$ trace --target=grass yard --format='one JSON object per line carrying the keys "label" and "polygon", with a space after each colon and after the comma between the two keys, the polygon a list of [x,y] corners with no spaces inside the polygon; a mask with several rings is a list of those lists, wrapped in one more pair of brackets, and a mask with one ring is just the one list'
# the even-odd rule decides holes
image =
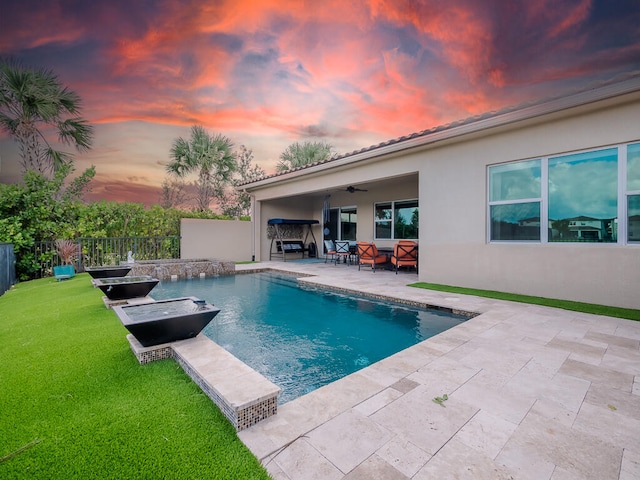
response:
{"label": "grass yard", "polygon": [[488,298],[532,304],[564,309],[567,310],[614,317],[640,321],[640,310],[623,308],[558,299],[554,299],[486,290],[475,289],[445,285],[422,282],[412,284],[408,285],[413,287],[445,292],[478,296]]}
{"label": "grass yard", "polygon": [[0,297],[0,462],[0,478],[5,479],[105,479],[269,479],[267,473],[238,438],[234,429],[210,399],[199,389],[173,360],[165,360],[145,365],[139,365],[125,337],[127,332],[113,311],[105,309],[101,299],[102,291],[92,288],[88,274],[81,274],[60,283],[50,278],[21,283]]}

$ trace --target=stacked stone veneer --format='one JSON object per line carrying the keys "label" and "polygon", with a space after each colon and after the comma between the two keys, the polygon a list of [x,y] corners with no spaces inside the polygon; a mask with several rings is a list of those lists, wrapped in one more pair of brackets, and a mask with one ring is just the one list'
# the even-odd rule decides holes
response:
{"label": "stacked stone veneer", "polygon": [[132,349],[140,364],[173,357],[183,369],[211,400],[217,405],[228,420],[233,424],[237,431],[243,430],[277,413],[277,399],[281,389],[205,336],[201,334],[194,338],[150,347],[143,347],[132,334],[127,336]]}
{"label": "stacked stone veneer", "polygon": [[235,273],[235,265],[233,262],[210,259],[159,259],[161,260],[137,261],[135,262],[129,275],[134,276],[149,275],[155,278],[162,280],[174,278],[197,278],[203,275],[208,276],[225,275]]}

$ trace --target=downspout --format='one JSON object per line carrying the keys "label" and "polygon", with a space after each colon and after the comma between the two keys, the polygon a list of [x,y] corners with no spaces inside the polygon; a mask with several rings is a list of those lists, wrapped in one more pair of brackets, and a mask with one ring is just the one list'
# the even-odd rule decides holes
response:
{"label": "downspout", "polygon": [[[255,216],[255,196],[252,194],[250,194],[251,204],[251,252],[252,256],[251,257],[251,261],[254,262],[255,260],[255,237],[256,233]],[[243,189],[243,191],[246,195],[246,189]]]}

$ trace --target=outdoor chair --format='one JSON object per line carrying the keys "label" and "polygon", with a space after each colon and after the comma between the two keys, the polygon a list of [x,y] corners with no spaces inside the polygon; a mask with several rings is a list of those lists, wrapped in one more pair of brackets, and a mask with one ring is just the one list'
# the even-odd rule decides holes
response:
{"label": "outdoor chair", "polygon": [[350,262],[351,253],[350,248],[349,241],[335,241],[335,263],[342,262],[349,264]]}
{"label": "outdoor chair", "polygon": [[391,262],[394,266],[395,271],[397,275],[399,267],[415,267],[417,275],[418,273],[418,246],[417,242],[411,241],[400,241],[394,245],[393,254],[391,258]]}
{"label": "outdoor chair", "polygon": [[387,263],[387,259],[386,255],[379,254],[376,246],[374,243],[366,242],[357,242],[358,256],[358,265],[360,270],[361,265],[366,264],[371,266],[374,273],[376,269],[376,265],[381,265]]}
{"label": "outdoor chair", "polygon": [[326,263],[330,256],[331,260],[331,261],[335,261],[336,255],[336,248],[334,242],[331,240],[324,240],[325,256],[325,263]]}

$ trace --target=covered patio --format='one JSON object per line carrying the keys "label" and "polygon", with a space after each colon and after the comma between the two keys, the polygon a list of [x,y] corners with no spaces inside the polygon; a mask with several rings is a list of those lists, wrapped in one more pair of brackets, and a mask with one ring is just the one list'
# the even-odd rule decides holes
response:
{"label": "covered patio", "polygon": [[[278,414],[238,434],[242,440],[266,467],[275,480],[323,479],[418,479],[445,478],[476,479],[634,479],[640,476],[640,322],[464,295],[437,292],[405,286],[416,279],[413,273],[359,271],[353,266],[306,262],[270,262],[236,266],[237,270],[273,269],[299,273],[302,281],[330,288],[481,313],[467,322],[278,408]],[[433,400],[446,394],[448,400],[438,403]]]}
{"label": "covered patio", "polygon": [[[319,255],[323,255],[322,246],[323,240],[366,241],[375,241],[379,247],[391,249],[397,240],[391,232],[393,223],[391,218],[384,225],[376,216],[386,207],[385,213],[391,217],[391,207],[404,202],[413,207],[407,210],[409,217],[415,209],[417,223],[418,199],[418,176],[416,172],[399,175],[384,175],[378,170],[372,169],[366,178],[361,173],[350,176],[347,171],[341,173],[338,179],[334,176],[319,181],[315,179],[310,185],[303,181],[290,185],[291,191],[283,196],[261,199],[254,209],[255,235],[264,240],[256,242],[255,259],[268,260],[272,257],[270,221],[280,218],[293,219],[317,219],[317,225],[312,225],[312,231],[317,243]],[[411,233],[405,233],[401,238],[419,240],[419,230],[417,224]]]}

